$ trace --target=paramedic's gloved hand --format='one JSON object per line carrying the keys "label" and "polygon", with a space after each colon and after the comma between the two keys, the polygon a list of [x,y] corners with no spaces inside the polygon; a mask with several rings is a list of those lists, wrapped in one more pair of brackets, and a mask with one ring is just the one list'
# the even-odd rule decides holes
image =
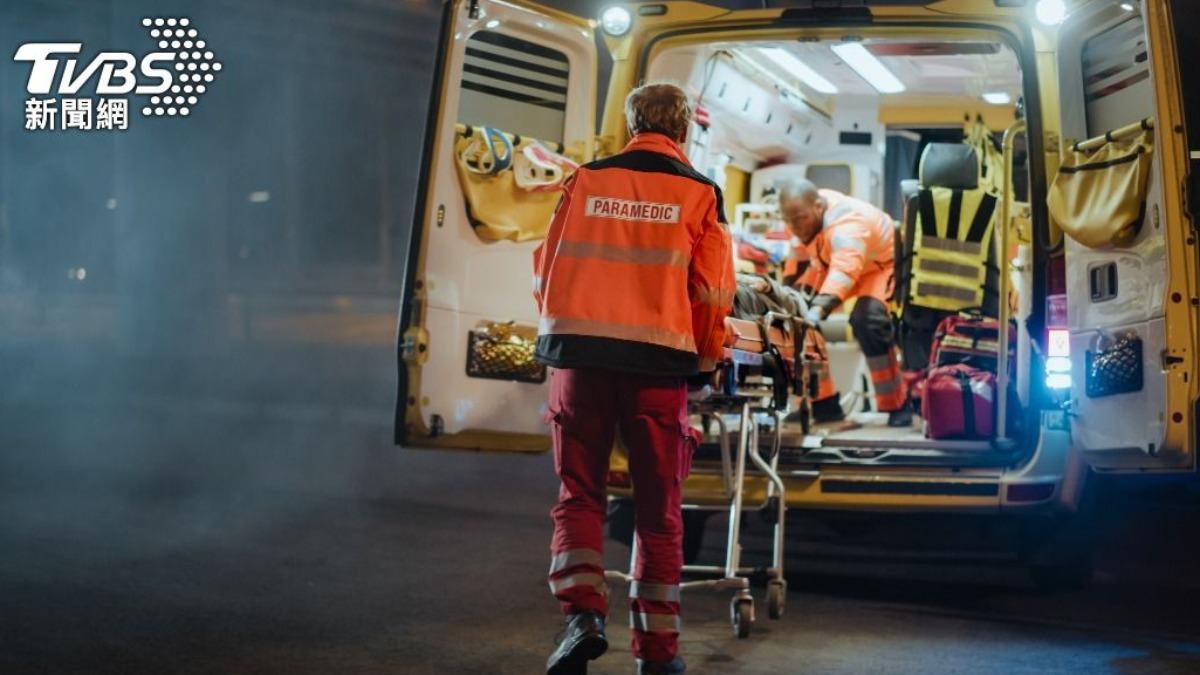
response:
{"label": "paramedic's gloved hand", "polygon": [[820,325],[837,306],[840,302],[837,297],[829,294],[819,294],[813,300],[810,308],[805,315],[805,319],[812,324],[819,327]]}
{"label": "paramedic's gloved hand", "polygon": [[819,327],[821,323],[826,317],[825,311],[819,307],[811,307],[804,317],[806,321],[814,326]]}

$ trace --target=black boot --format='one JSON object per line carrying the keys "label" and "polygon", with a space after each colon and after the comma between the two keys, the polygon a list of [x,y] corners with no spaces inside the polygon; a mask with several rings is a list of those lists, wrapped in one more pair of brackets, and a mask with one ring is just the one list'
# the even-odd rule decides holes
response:
{"label": "black boot", "polygon": [[637,675],[676,675],[684,673],[686,669],[685,664],[681,657],[677,656],[672,661],[664,663],[647,662],[640,659],[637,660]]}
{"label": "black boot", "polygon": [[906,406],[899,410],[889,412],[888,423],[888,427],[911,427],[913,422],[913,412],[910,406]]}
{"label": "black boot", "polygon": [[593,612],[582,613],[569,615],[562,640],[547,662],[547,675],[586,675],[587,661],[596,659],[607,650],[608,645],[604,630],[604,617]]}

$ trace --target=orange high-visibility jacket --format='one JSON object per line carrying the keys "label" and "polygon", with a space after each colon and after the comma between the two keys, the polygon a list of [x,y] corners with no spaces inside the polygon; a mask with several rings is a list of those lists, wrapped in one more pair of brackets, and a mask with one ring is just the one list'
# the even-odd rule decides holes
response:
{"label": "orange high-visibility jacket", "polygon": [[868,203],[832,190],[822,189],[818,193],[827,201],[822,230],[807,247],[812,262],[801,281],[817,290],[816,305],[828,312],[850,297],[871,296],[887,304],[892,291],[894,267],[894,223],[889,215]]}
{"label": "orange high-visibility jacket", "polygon": [[724,320],[731,307],[735,286],[732,243],[724,222],[722,196],[716,185],[692,168],[677,144],[662,134],[638,134],[620,154],[581,166],[568,181],[544,242],[534,252],[534,296],[540,312],[536,357],[542,362],[560,368],[601,368],[656,375],[690,375],[713,370],[723,354]]}

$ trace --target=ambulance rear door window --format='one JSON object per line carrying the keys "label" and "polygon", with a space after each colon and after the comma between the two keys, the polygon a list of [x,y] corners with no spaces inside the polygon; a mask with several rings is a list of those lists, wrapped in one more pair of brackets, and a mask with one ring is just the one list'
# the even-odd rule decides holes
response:
{"label": "ambulance rear door window", "polygon": [[1083,70],[1088,136],[1095,136],[1153,115],[1154,90],[1151,83],[1144,22],[1141,16],[1134,14],[1128,19],[1089,39],[1083,47]]}
{"label": "ambulance rear door window", "polygon": [[510,133],[558,143],[563,142],[570,62],[564,53],[532,42],[486,29],[476,33],[467,40],[458,121],[467,125],[494,127]]}

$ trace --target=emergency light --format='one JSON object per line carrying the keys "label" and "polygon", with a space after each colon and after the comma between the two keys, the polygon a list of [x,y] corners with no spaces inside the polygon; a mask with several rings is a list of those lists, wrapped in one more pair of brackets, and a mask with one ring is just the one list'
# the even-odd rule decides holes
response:
{"label": "emergency light", "polygon": [[601,12],[600,22],[602,29],[609,35],[615,37],[621,36],[629,32],[632,25],[632,17],[629,11],[622,7],[609,7]]}
{"label": "emergency light", "polygon": [[1035,6],[1035,15],[1038,21],[1047,26],[1054,26],[1060,24],[1065,20],[1067,12],[1064,0],[1039,0]]}

